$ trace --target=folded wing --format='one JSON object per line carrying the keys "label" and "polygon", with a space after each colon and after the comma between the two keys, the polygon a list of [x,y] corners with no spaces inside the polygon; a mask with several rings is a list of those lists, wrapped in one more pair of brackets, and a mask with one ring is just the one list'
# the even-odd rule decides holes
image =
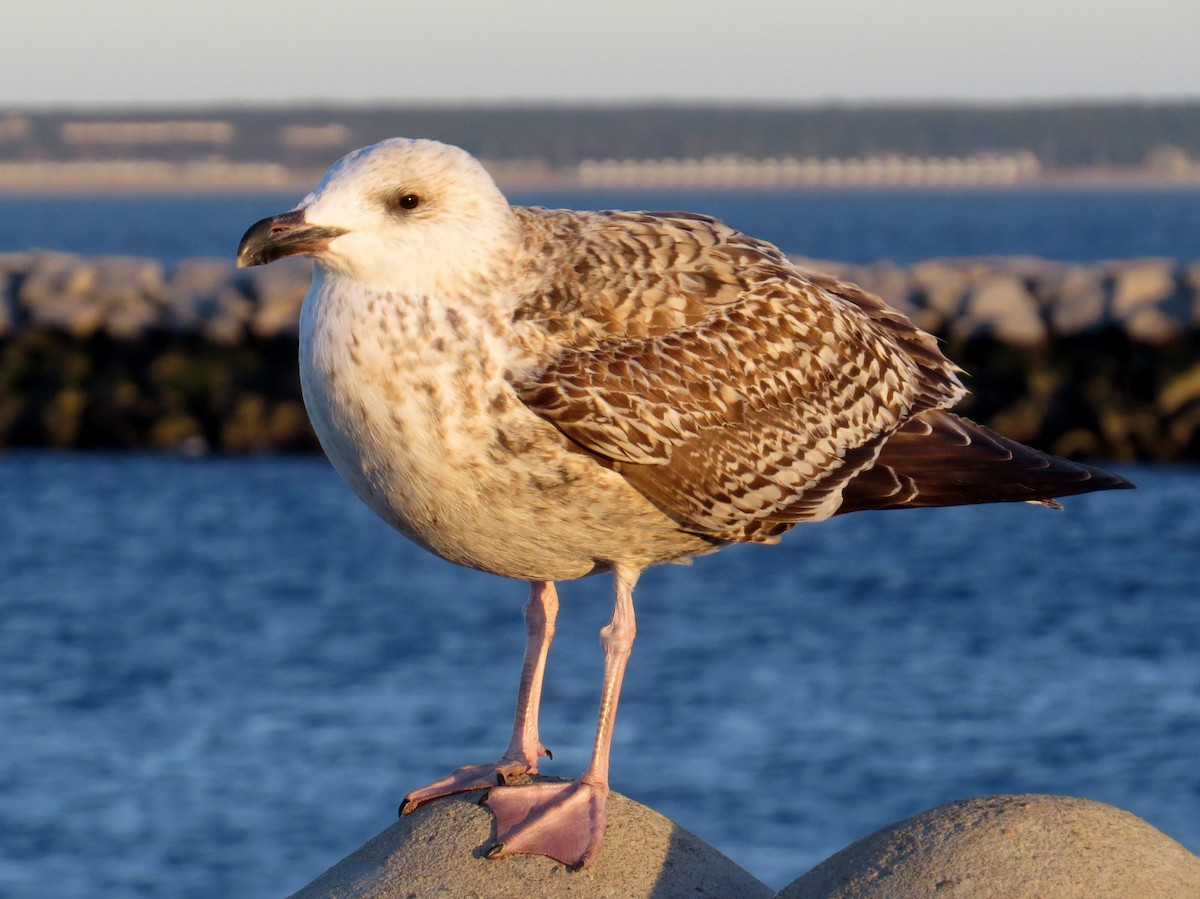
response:
{"label": "folded wing", "polygon": [[953,404],[963,393],[955,367],[940,353],[934,340],[880,300],[847,284],[796,270],[777,249],[703,217],[660,214],[586,214],[533,211],[535,227],[556,228],[554,245],[569,247],[568,255],[548,267],[554,274],[517,317],[549,337],[542,363],[512,377],[521,400],[582,449],[621,473],[637,490],[686,527],[713,539],[768,541],[798,522],[823,519],[837,512],[845,486],[872,464],[890,436],[918,413]]}

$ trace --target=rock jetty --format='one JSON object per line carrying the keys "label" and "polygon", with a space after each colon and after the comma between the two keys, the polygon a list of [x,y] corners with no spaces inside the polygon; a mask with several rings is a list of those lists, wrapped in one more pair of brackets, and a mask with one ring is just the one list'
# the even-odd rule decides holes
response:
{"label": "rock jetty", "polygon": [[[295,370],[298,311],[310,277],[304,260],[239,272],[228,260],[191,258],[169,268],[154,260],[129,257],[81,257],[50,251],[0,255],[0,447],[133,448],[199,453],[315,450],[316,444],[304,412]],[[944,341],[947,354],[966,369],[972,394],[960,411],[1022,441],[1062,455],[1120,460],[1200,460],[1200,263],[1151,258],[1082,265],[1028,258],[927,260],[907,267],[884,262],[866,266],[800,259],[799,264],[843,277],[879,294]]]}

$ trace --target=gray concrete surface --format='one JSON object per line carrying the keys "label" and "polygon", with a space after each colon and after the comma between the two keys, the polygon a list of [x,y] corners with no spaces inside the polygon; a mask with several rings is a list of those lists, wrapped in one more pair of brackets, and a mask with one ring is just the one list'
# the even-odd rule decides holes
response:
{"label": "gray concrete surface", "polygon": [[883,829],[837,853],[778,893],[778,899],[1009,899],[1197,899],[1200,895],[1200,858],[1129,811],[1085,799],[1039,795],[980,797],[936,808]]}
{"label": "gray concrete surface", "polygon": [[774,892],[710,846],[657,813],[613,792],[609,797],[609,820],[602,854],[592,866],[577,872],[545,857],[519,856],[488,861],[483,855],[495,840],[491,812],[477,804],[483,792],[473,792],[436,801],[401,819],[293,895],[291,899],[531,899],[538,897],[587,897],[591,899],[769,899]]}

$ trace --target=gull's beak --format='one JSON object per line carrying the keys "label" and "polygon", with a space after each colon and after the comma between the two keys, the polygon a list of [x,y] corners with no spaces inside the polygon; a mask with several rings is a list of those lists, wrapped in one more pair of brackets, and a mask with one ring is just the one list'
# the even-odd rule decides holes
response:
{"label": "gull's beak", "polygon": [[347,233],[346,229],[326,226],[311,225],[306,221],[304,210],[300,209],[260,220],[250,227],[241,239],[237,254],[237,264],[239,268],[267,264],[288,256],[318,253],[327,248],[329,241],[340,235]]}

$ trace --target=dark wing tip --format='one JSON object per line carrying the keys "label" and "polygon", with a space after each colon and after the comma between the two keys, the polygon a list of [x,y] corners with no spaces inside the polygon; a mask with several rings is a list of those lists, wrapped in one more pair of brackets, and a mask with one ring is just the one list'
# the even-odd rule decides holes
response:
{"label": "dark wing tip", "polygon": [[850,482],[843,493],[839,514],[870,509],[911,508],[1001,502],[1031,502],[1055,508],[1057,498],[1104,490],[1135,488],[1134,484],[1122,476],[1100,468],[1038,451],[950,412],[930,411],[913,418],[885,443],[875,464]]}

